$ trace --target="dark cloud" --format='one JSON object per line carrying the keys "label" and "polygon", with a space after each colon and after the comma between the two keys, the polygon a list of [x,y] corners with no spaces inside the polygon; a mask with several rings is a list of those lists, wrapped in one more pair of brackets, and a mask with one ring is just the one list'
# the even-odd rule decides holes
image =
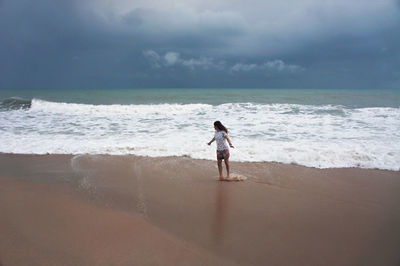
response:
{"label": "dark cloud", "polygon": [[359,1],[339,1],[333,5],[326,5],[318,1],[296,2],[295,6],[288,8],[287,1],[261,1],[253,0],[246,4],[240,1],[209,2],[206,10],[202,1],[185,2],[171,9],[172,2],[162,1],[156,6],[148,2],[134,1],[52,0],[0,0],[0,88],[23,88],[147,87],[342,87],[366,88],[371,87],[400,87],[400,36],[399,10],[393,11],[389,0],[379,3],[367,0],[361,7]]}

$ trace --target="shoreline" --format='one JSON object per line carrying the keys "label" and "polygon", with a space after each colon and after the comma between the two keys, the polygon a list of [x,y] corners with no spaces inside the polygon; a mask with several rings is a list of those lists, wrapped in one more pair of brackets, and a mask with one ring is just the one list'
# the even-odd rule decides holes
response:
{"label": "shoreline", "polygon": [[[4,155],[7,156],[14,156],[12,155],[19,156],[68,156],[72,157],[79,156],[100,156],[123,157],[128,157],[145,158],[152,159],[185,158],[193,160],[215,162],[216,164],[216,160],[210,159],[204,159],[194,158],[187,155],[177,156],[179,155],[163,156],[137,155],[133,154],[118,154],[96,153],[79,153],[75,154],[67,153],[46,153],[42,154],[26,153],[12,153],[0,152],[0,156]],[[385,169],[379,168],[373,168],[355,167],[357,166],[349,167],[333,167],[321,168],[294,163],[287,163],[275,161],[238,161],[230,160],[231,163],[238,164],[274,164],[286,166],[295,166],[308,168],[318,170],[327,170],[350,169],[370,170],[383,171],[396,172],[400,173],[400,170]]]}
{"label": "shoreline", "polygon": [[218,173],[215,161],[193,159],[186,157],[144,157],[128,155],[30,155],[0,153],[0,236],[0,265],[42,265],[47,264],[70,265],[256,265],[398,265],[400,258],[398,251],[400,244],[400,194],[400,172],[387,170],[354,168],[337,168],[321,169],[289,164],[258,162],[231,162],[232,172],[247,178],[244,182],[217,182]]}

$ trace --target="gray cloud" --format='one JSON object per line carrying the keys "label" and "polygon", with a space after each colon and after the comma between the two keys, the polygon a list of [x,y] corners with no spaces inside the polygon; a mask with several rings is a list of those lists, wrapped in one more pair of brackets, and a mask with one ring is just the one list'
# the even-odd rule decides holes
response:
{"label": "gray cloud", "polygon": [[147,58],[151,66],[155,68],[159,68],[163,66],[166,67],[180,66],[185,67],[192,70],[198,69],[207,70],[213,69],[222,70],[225,68],[225,61],[220,61],[216,62],[213,58],[208,57],[190,58],[183,58],[179,53],[171,51],[167,52],[162,56],[156,52],[152,50],[143,51],[143,55]]}
{"label": "gray cloud", "polygon": [[147,50],[142,53],[147,59],[152,67],[158,69],[162,67],[167,67],[180,66],[185,67],[191,70],[213,70],[226,71],[227,73],[236,74],[242,72],[257,72],[271,75],[279,73],[288,73],[286,74],[303,72],[305,69],[299,65],[287,64],[281,60],[274,60],[266,61],[260,64],[254,63],[247,63],[237,62],[232,65],[228,65],[225,61],[217,61],[212,58],[207,57],[191,58],[183,58],[179,53],[171,51],[165,53],[163,56],[152,50]]}
{"label": "gray cloud", "polygon": [[148,59],[152,67],[159,68],[162,66],[160,64],[161,58],[159,55],[159,54],[152,50],[145,50],[147,51],[143,51],[143,55]]}
{"label": "gray cloud", "polygon": [[246,71],[244,72],[253,71],[261,71],[269,73],[279,72],[296,73],[303,71],[304,71],[304,68],[298,65],[287,64],[281,60],[271,60],[273,61],[268,61],[261,64],[249,64],[237,63],[230,68],[231,72],[235,72]]}
{"label": "gray cloud", "polygon": [[[316,0],[298,1],[289,0],[271,1],[251,0],[247,2],[222,0],[217,2],[194,0],[180,3],[170,0],[156,2],[146,1],[119,1],[114,5],[107,4],[106,8],[97,2],[95,8],[100,15],[115,18],[108,21],[115,27],[121,27],[120,22],[132,17],[135,25],[124,28],[129,31],[143,31],[154,38],[164,41],[168,41],[169,37],[178,38],[183,35],[193,38],[199,37],[205,38],[215,46],[215,41],[223,42],[226,46],[218,52],[234,54],[258,54],[286,52],[295,50],[304,45],[339,34],[362,35],[382,29],[396,22],[398,18],[398,11],[393,0],[384,0],[380,1],[370,0],[363,1],[353,0],[321,1]],[[226,42],[220,40],[229,38]]]}
{"label": "gray cloud", "polygon": [[161,0],[156,2],[141,0],[132,1],[128,0],[62,0],[58,1],[44,0],[0,0],[0,88],[31,87],[188,87],[204,86],[211,87],[225,86],[264,87],[400,87],[399,73],[400,65],[400,43],[399,0],[389,0],[346,0],[327,1],[307,0],[290,0],[272,1],[250,0],[246,3],[238,0],[205,1],[195,0],[183,1]]}

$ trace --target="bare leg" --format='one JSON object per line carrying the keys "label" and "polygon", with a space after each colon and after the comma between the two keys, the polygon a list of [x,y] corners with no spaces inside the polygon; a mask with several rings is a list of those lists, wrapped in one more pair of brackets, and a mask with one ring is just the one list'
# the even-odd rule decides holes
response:
{"label": "bare leg", "polygon": [[222,160],[220,160],[218,159],[217,161],[219,173],[219,179],[222,180],[223,180],[222,165]]}
{"label": "bare leg", "polygon": [[230,177],[230,169],[229,158],[226,158],[225,161],[226,168],[227,174],[227,178],[229,181]]}

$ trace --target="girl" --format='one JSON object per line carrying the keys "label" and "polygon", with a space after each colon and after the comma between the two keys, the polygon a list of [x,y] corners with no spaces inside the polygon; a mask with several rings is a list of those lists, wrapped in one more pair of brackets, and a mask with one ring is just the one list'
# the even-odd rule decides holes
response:
{"label": "girl", "polygon": [[230,181],[230,176],[229,155],[229,148],[226,142],[227,141],[228,142],[230,147],[233,148],[235,147],[232,144],[230,139],[227,134],[228,132],[227,128],[219,121],[215,121],[214,123],[215,133],[214,138],[207,144],[210,145],[214,141],[216,141],[217,147],[217,161],[219,173],[219,180],[224,180],[223,175],[222,172],[222,161],[224,158],[226,167],[227,173],[227,177],[225,180]]}

